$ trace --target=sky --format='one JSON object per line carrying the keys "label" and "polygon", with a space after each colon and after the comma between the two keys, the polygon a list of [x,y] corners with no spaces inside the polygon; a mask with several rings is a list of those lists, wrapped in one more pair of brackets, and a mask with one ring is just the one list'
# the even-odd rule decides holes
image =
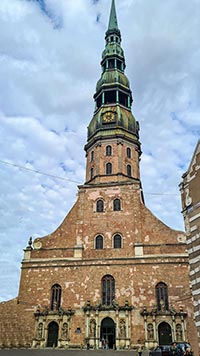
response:
{"label": "sky", "polygon": [[[77,185],[85,182],[85,154],[83,148],[87,139],[87,127],[93,115],[95,86],[101,74],[100,61],[105,44],[104,39],[108,24],[111,0],[0,0],[0,7],[0,153],[0,285],[0,301],[8,300],[17,296],[20,277],[20,267],[24,249],[27,245],[30,236],[34,238],[43,236],[54,231],[60,224],[77,199]],[[184,230],[179,185],[183,173],[187,170],[200,134],[200,48],[199,44],[200,32],[200,0],[116,0],[118,23],[122,36],[122,44],[126,60],[126,74],[130,81],[134,100],[132,108],[132,112],[140,124],[140,140],[142,144],[141,176],[146,206],[161,220],[173,229]]]}

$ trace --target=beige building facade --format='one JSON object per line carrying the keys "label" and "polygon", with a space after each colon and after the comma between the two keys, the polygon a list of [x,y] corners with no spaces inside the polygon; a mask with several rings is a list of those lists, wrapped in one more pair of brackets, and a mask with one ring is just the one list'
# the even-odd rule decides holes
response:
{"label": "beige building facade", "polygon": [[183,214],[185,225],[187,237],[188,250],[189,254],[190,276],[190,280],[191,284],[194,303],[194,313],[195,321],[198,332],[198,337],[199,349],[200,351],[200,141],[198,141],[197,145],[195,150],[187,172],[183,175],[183,179],[180,187],[182,202]]}
{"label": "beige building facade", "polygon": [[11,301],[0,303],[0,347],[17,347],[26,346],[36,348],[52,347],[65,348],[81,348],[87,346],[93,349],[106,348],[115,349],[135,349],[140,345],[148,349],[154,348],[159,344],[169,344],[173,341],[181,342],[190,341],[195,351],[197,344],[196,330],[193,318],[193,304],[189,279],[189,265],[185,232],[172,230],[153,215],[145,205],[143,196],[139,165],[141,153],[139,137],[139,125],[131,112],[132,94],[125,72],[125,59],[121,44],[121,35],[117,22],[115,4],[113,0],[111,10],[108,29],[105,36],[106,43],[101,62],[102,73],[97,85],[94,97],[95,103],[95,112],[89,124],[87,142],[85,146],[86,156],[86,179],[84,184],[78,187],[78,195],[76,203],[56,231],[42,238],[30,239],[23,256],[19,292],[17,298]]}

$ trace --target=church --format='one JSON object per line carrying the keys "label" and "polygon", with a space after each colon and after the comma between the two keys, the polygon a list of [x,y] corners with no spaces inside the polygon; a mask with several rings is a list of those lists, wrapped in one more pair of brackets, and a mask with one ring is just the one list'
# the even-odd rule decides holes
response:
{"label": "church", "polygon": [[168,345],[173,341],[180,342],[189,341],[194,349],[197,342],[195,325],[193,318],[193,304],[188,272],[189,266],[185,232],[173,230],[157,219],[145,205],[140,175],[141,144],[139,138],[139,125],[132,113],[132,94],[128,79],[125,74],[125,60],[116,13],[115,1],[112,0],[108,28],[105,35],[105,48],[102,53],[101,66],[102,72],[97,84],[94,96],[95,108],[93,116],[89,123],[85,148],[86,156],[86,176],[84,185],[78,186],[77,201],[56,231],[42,238],[30,239],[23,256],[19,290],[18,296],[14,299],[0,304],[0,347],[24,347],[43,348],[47,347],[64,348],[82,348],[86,345],[91,349],[136,349],[139,345],[151,350],[158,345]]}

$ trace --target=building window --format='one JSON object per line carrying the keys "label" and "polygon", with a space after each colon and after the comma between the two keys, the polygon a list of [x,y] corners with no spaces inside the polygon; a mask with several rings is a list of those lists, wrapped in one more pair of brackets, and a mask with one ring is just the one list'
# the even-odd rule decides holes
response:
{"label": "building window", "polygon": [[107,163],[106,166],[106,175],[111,175],[112,173],[112,164],[111,163]]}
{"label": "building window", "polygon": [[120,199],[116,198],[115,200],[114,198],[113,205],[113,210],[116,211],[120,211],[121,209],[121,203]]}
{"label": "building window", "polygon": [[115,290],[115,282],[114,278],[110,275],[105,275],[102,279],[102,304],[105,305],[111,305],[113,300],[114,300]]}
{"label": "building window", "polygon": [[132,169],[131,165],[127,165],[127,176],[130,177],[132,176]]}
{"label": "building window", "polygon": [[128,146],[127,151],[127,157],[130,158],[131,158],[131,150]]}
{"label": "building window", "polygon": [[[116,90],[108,90],[110,91],[106,91],[105,94],[105,102],[103,102],[107,105],[108,104],[116,103]],[[114,62],[113,64],[113,69],[114,67]],[[109,67],[110,69],[110,65],[109,63]]]}
{"label": "building window", "polygon": [[101,199],[99,199],[96,204],[96,211],[99,212],[103,212],[104,210],[104,201]]}
{"label": "building window", "polygon": [[106,156],[111,156],[112,154],[112,148],[109,144],[109,146],[106,146]]}
{"label": "building window", "polygon": [[128,107],[128,95],[120,91],[119,92],[119,103],[124,106],[127,107]]}
{"label": "building window", "polygon": [[94,170],[95,169],[91,168],[90,173],[90,179],[93,179],[94,175]]}
{"label": "building window", "polygon": [[103,236],[102,235],[98,235],[97,237],[96,235],[95,245],[95,249],[103,249]]}
{"label": "building window", "polygon": [[158,310],[168,310],[169,306],[168,299],[168,288],[166,284],[162,282],[159,282],[156,286],[156,290],[157,306]]}
{"label": "building window", "polygon": [[118,234],[116,234],[113,239],[113,247],[116,248],[122,248],[122,239],[120,235]]}
{"label": "building window", "polygon": [[52,286],[51,291],[51,310],[58,310],[60,306],[61,300],[61,286],[58,284],[56,284]]}
{"label": "building window", "polygon": [[94,151],[91,151],[91,161],[95,160],[94,159]]}

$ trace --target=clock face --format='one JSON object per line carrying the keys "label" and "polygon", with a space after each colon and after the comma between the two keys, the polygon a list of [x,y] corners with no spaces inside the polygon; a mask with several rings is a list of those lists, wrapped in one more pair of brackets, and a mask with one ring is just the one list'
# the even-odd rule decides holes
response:
{"label": "clock face", "polygon": [[106,112],[103,116],[103,123],[108,123],[115,122],[115,114],[112,112]]}

